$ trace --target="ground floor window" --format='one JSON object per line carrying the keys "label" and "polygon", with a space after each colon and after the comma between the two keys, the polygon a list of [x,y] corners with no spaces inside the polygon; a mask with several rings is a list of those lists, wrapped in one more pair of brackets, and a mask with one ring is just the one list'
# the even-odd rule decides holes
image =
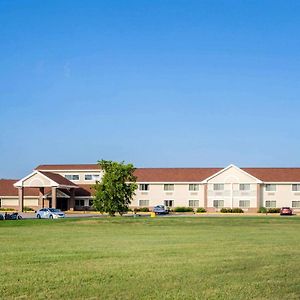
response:
{"label": "ground floor window", "polygon": [[89,201],[89,206],[93,206],[93,200],[91,198]]}
{"label": "ground floor window", "polygon": [[150,206],[149,205],[149,200],[139,200],[139,206],[146,207]]}
{"label": "ground floor window", "polygon": [[83,200],[75,200],[75,206],[85,206],[85,201]]}
{"label": "ground floor window", "polygon": [[224,207],[224,200],[213,200],[213,207],[217,208],[221,208]]}
{"label": "ground floor window", "polygon": [[174,205],[174,200],[165,200],[164,203],[165,206],[169,207],[173,207]]}
{"label": "ground floor window", "polygon": [[249,208],[250,206],[250,200],[240,200],[239,203],[239,207],[242,208]]}
{"label": "ground floor window", "polygon": [[292,201],[292,208],[300,208],[300,201]]}
{"label": "ground floor window", "polygon": [[199,200],[189,200],[189,207],[199,207]]}
{"label": "ground floor window", "polygon": [[274,200],[267,200],[265,203],[265,207],[270,208],[276,208],[276,201]]}

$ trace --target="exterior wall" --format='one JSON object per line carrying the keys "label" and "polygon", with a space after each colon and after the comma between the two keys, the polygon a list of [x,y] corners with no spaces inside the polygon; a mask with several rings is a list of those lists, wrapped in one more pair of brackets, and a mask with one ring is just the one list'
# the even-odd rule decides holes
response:
{"label": "exterior wall", "polygon": [[[266,185],[263,185],[262,190],[262,199],[261,203],[265,208],[266,204],[266,201],[276,201],[276,207],[278,208],[286,206],[292,208],[292,201],[300,201],[300,191],[292,191],[292,184],[275,184],[276,186],[276,191],[266,191]],[[295,209],[293,210],[300,211],[300,209]]]}
{"label": "exterior wall", "polygon": [[182,206],[189,207],[189,200],[199,200],[199,207],[204,207],[204,184],[199,184],[199,191],[189,191],[189,184],[186,183],[182,184],[174,184],[174,191],[164,191],[164,183],[154,183],[149,185],[149,191],[143,191],[137,190],[134,199],[131,204],[131,207],[139,207],[139,200],[149,200],[149,207],[154,207],[155,205],[164,204],[164,200],[174,200],[174,207]]}
{"label": "exterior wall", "polygon": [[[224,200],[224,207],[229,208],[237,208],[241,206],[239,202],[242,200],[249,200],[250,204],[249,208],[241,207],[244,211],[252,211],[257,208],[257,199],[258,189],[257,185],[258,181],[250,175],[239,169],[235,167],[231,167],[226,170],[208,180],[207,187],[207,207],[209,211],[214,211],[222,209],[220,208],[218,209],[214,208],[214,200]],[[214,184],[224,184],[224,190],[214,190]],[[240,184],[250,184],[250,190],[240,190]]]}
{"label": "exterior wall", "polygon": [[[1,197],[0,195],[1,203],[1,207],[4,208],[11,208],[18,209],[19,207],[19,202],[18,197]],[[30,207],[34,209],[37,209],[38,207],[38,198],[28,197],[24,197],[24,206]]]}
{"label": "exterior wall", "polygon": [[100,179],[99,177],[100,181],[103,173],[100,171],[94,170],[88,171],[90,170],[82,170],[78,171],[74,170],[70,171],[65,170],[67,171],[60,171],[54,172],[64,177],[67,175],[79,175],[79,180],[70,180],[76,184],[94,184],[95,182],[95,180],[85,180],[85,175],[100,175]]}

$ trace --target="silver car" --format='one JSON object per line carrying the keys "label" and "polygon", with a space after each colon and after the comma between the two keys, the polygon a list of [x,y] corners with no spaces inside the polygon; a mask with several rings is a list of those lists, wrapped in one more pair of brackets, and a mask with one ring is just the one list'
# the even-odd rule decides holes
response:
{"label": "silver car", "polygon": [[58,209],[52,208],[44,208],[37,211],[36,216],[38,219],[47,218],[45,219],[50,219],[65,218],[65,213]]}

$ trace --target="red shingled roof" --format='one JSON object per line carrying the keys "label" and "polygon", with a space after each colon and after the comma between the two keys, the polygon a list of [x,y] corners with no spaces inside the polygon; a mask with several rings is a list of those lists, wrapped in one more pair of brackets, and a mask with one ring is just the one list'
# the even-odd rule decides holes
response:
{"label": "red shingled roof", "polygon": [[203,180],[211,176],[221,170],[221,168],[137,168],[134,174],[137,178],[138,182],[192,182],[198,182]]}
{"label": "red shingled roof", "polygon": [[54,165],[40,165],[35,168],[37,170],[59,170],[100,170],[100,168],[98,164],[58,164]]}
{"label": "red shingled roof", "polygon": [[[19,180],[1,179],[0,180],[0,197],[3,196],[18,196],[18,189],[13,186],[13,184],[17,182]],[[39,189],[35,188],[26,188],[24,193],[25,196],[38,196],[39,194]]]}
{"label": "red shingled roof", "polygon": [[264,182],[300,182],[300,168],[242,168],[244,171],[259,179]]}
{"label": "red shingled roof", "polygon": [[42,174],[54,181],[60,185],[71,186],[77,187],[77,185],[71,181],[61,175],[54,173],[50,172],[38,171]]}

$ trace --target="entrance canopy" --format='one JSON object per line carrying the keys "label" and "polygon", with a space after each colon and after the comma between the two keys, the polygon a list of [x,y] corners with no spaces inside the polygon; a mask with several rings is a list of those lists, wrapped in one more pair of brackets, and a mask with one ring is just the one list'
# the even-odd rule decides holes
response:
{"label": "entrance canopy", "polygon": [[44,200],[45,188],[50,189],[51,191],[51,207],[56,209],[57,189],[64,189],[70,191],[70,196],[68,208],[72,210],[74,209],[74,189],[79,187],[71,181],[60,175],[55,173],[36,170],[30,174],[17,182],[13,185],[18,188],[19,194],[19,210],[23,212],[24,200],[24,188],[39,188],[40,192],[39,201],[39,207],[44,207]]}

